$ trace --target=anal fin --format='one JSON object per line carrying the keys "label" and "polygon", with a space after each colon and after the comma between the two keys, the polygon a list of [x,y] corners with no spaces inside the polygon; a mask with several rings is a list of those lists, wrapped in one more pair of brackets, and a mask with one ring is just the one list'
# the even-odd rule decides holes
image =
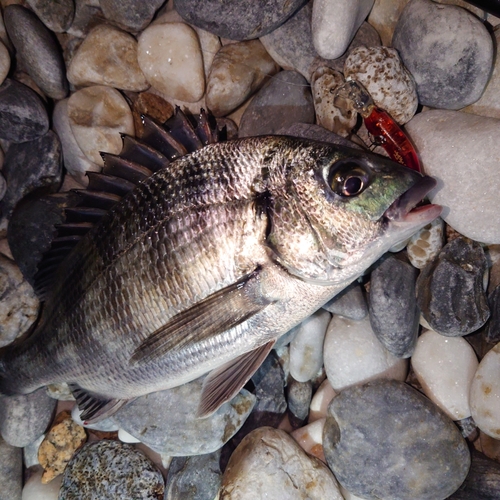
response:
{"label": "anal fin", "polygon": [[275,339],[259,347],[242,355],[227,363],[221,367],[211,372],[204,380],[202,390],[201,397],[197,412],[197,418],[204,418],[215,412],[221,405],[230,400],[240,391],[260,366],[275,344]]}

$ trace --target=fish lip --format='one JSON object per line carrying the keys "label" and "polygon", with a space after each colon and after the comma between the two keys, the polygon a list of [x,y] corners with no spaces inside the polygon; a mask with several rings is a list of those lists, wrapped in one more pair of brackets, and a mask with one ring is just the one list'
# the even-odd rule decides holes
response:
{"label": "fish lip", "polygon": [[440,205],[430,204],[417,206],[422,200],[432,189],[436,187],[437,181],[433,178],[428,176],[424,176],[420,178],[406,191],[391,204],[384,213],[384,218],[392,222],[421,222],[427,220],[431,221],[440,215],[442,208]]}

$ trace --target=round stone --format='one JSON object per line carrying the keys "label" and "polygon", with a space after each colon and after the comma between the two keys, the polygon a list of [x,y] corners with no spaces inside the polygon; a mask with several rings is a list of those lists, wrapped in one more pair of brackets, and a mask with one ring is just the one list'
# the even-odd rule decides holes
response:
{"label": "round stone", "polygon": [[67,31],[70,27],[74,17],[75,10],[74,0],[59,0],[55,1],[51,0],[27,0],[27,2],[46,27],[57,33],[62,33]]}
{"label": "round stone", "polygon": [[101,8],[104,16],[115,24],[128,31],[135,33],[145,28],[151,21],[156,11],[164,2],[164,0],[150,0],[146,1],[140,0],[99,0],[98,4]]}

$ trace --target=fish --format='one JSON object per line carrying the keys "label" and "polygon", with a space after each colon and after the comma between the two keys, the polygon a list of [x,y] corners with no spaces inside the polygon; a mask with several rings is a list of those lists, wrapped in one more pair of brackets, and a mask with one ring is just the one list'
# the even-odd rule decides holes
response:
{"label": "fish", "polygon": [[[436,184],[435,180],[364,150],[288,136],[261,136],[217,142],[205,138],[200,142],[190,128],[184,127],[184,142],[146,117],[144,143],[125,137],[122,155],[103,154],[106,174],[91,174],[89,188],[111,184],[117,196],[90,189],[84,195],[98,201],[98,209],[73,211],[78,216],[85,212],[90,219],[101,217],[92,227],[88,222],[72,223],[78,229],[88,226],[49,281],[41,269],[45,303],[38,323],[29,337],[0,350],[0,395],[28,394],[48,384],[68,383],[82,412],[81,418],[91,423],[110,416],[129,401],[146,394],[175,387],[205,375],[197,416],[206,418],[241,390],[282,335],[305,319],[360,276],[387,251],[440,215],[441,206],[419,203]],[[126,180],[111,175],[119,171]],[[165,158],[174,144],[174,153]]]}

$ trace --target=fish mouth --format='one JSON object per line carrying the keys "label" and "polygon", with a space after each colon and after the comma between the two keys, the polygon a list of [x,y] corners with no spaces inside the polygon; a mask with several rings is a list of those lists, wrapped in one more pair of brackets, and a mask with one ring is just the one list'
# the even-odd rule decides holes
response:
{"label": "fish mouth", "polygon": [[427,176],[423,176],[411,187],[391,204],[384,213],[384,218],[392,222],[401,223],[409,223],[413,225],[422,225],[430,222],[441,214],[442,208],[440,205],[433,204],[419,205],[425,196],[438,184],[434,178]]}

